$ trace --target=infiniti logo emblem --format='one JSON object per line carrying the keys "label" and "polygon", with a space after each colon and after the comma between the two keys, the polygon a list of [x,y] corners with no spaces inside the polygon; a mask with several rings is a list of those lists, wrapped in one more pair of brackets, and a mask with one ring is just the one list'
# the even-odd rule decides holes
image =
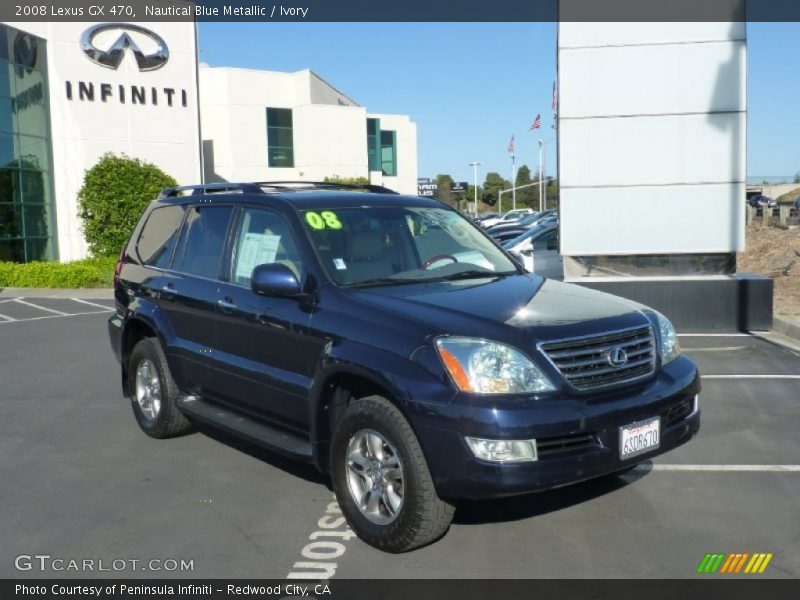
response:
{"label": "infiniti logo emblem", "polygon": [[617,346],[610,349],[606,355],[606,360],[610,366],[617,368],[623,367],[628,361],[628,356],[626,352],[623,348]]}
{"label": "infiniti logo emblem", "polygon": [[[82,35],[80,41],[81,48],[90,60],[106,68],[117,69],[121,63],[128,47],[133,53],[140,71],[151,71],[162,67],[167,61],[170,54],[166,43],[160,36],[150,30],[135,24],[106,23],[95,25],[87,29]],[[94,38],[99,34],[109,30],[116,30],[121,32],[114,42],[104,50],[94,45]],[[146,55],[127,32],[134,32],[149,39],[156,45],[156,49]]]}

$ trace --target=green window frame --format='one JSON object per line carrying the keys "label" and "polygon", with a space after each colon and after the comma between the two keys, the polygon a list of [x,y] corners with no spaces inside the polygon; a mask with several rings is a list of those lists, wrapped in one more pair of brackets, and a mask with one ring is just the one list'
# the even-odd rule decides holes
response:
{"label": "green window frame", "polygon": [[368,164],[369,172],[382,170],[381,164],[380,123],[380,119],[376,118],[367,118],[367,142]]}
{"label": "green window frame", "polygon": [[380,148],[381,170],[384,176],[396,176],[397,172],[396,131],[388,130],[380,130]]}
{"label": "green window frame", "polygon": [[293,128],[293,118],[292,109],[276,108],[267,108],[268,167],[294,167]]}

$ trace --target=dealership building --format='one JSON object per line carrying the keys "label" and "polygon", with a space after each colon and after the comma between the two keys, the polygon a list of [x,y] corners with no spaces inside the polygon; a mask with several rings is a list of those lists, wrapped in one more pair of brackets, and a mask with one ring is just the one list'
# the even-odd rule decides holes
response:
{"label": "dealership building", "polygon": [[85,173],[108,151],[150,161],[184,185],[205,181],[266,180],[318,180],[328,177],[362,177],[404,193],[415,193],[417,173],[416,125],[407,116],[373,114],[309,70],[281,73],[198,66],[196,28],[191,22],[125,23],[0,23],[0,261],[73,260],[87,256],[76,199]]}

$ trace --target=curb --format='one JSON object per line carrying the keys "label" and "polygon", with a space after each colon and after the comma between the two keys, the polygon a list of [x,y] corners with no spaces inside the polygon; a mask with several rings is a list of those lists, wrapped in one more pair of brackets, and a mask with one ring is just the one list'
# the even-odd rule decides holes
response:
{"label": "curb", "polygon": [[6,287],[0,289],[0,298],[18,298],[22,297],[31,298],[51,298],[60,299],[65,298],[100,299],[112,300],[114,297],[112,288],[77,288],[73,289],[55,288],[18,288]]}
{"label": "curb", "polygon": [[785,336],[792,339],[797,342],[800,342],[800,320],[796,319],[793,319],[777,315],[774,315],[773,326],[773,331],[780,333]]}

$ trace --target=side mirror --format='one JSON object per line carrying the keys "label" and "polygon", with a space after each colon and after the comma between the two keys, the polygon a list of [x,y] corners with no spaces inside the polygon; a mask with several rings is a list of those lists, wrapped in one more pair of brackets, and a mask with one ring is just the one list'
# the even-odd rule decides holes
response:
{"label": "side mirror", "polygon": [[251,288],[254,293],[265,296],[290,298],[299,296],[302,292],[301,285],[293,271],[286,264],[277,263],[257,265],[252,272],[251,281]]}
{"label": "side mirror", "polygon": [[524,267],[524,260],[522,256],[519,252],[513,251],[509,251],[509,253],[512,257],[518,264],[520,266]]}
{"label": "side mirror", "polygon": [[520,254],[524,256],[532,256],[533,254],[533,250],[532,246],[530,246],[520,251]]}

